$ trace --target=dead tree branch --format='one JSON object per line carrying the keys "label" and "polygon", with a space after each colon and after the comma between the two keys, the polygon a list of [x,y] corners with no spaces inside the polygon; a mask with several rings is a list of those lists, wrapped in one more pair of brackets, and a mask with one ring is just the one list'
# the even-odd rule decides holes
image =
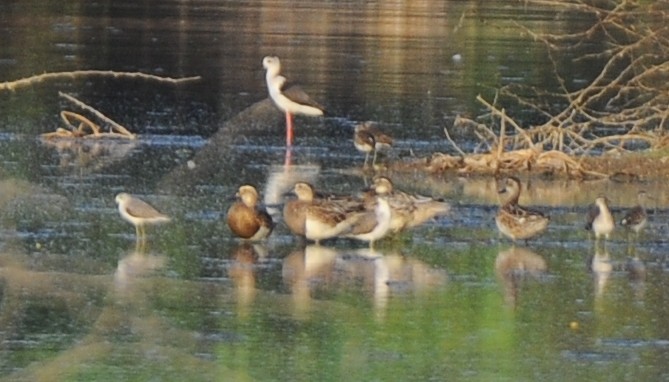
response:
{"label": "dead tree branch", "polygon": [[61,72],[45,73],[24,78],[17,80],[0,83],[0,91],[7,90],[13,91],[19,88],[24,87],[51,80],[62,79],[75,79],[79,77],[95,76],[106,77],[119,78],[142,79],[163,82],[173,84],[178,84],[200,80],[199,76],[180,78],[163,77],[137,72],[122,72],[95,70],[81,70],[79,71]]}

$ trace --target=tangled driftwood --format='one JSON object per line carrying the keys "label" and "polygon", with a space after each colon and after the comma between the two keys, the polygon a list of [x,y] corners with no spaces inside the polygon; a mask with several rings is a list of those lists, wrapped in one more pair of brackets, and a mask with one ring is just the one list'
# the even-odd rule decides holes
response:
{"label": "tangled driftwood", "polygon": [[[112,120],[97,110],[78,100],[74,97],[65,93],[59,92],[59,96],[65,98],[81,108],[92,113],[99,119],[107,123],[110,127],[109,132],[103,132],[101,127],[82,115],[74,112],[63,110],[60,115],[62,120],[68,129],[59,127],[53,132],[42,134],[41,137],[45,139],[70,138],[119,138],[134,139],[137,137],[121,125]],[[76,127],[73,123],[79,123]]]}
{"label": "tangled driftwood", "polygon": [[461,174],[485,174],[514,173],[520,171],[533,171],[544,174],[556,174],[578,179],[607,177],[606,174],[586,169],[583,165],[565,153],[555,150],[541,152],[534,149],[524,149],[505,152],[500,155],[491,153],[471,154],[460,157],[441,153],[435,154],[428,159],[424,167],[430,172],[437,173],[454,170]]}
{"label": "tangled driftwood", "polygon": [[[62,138],[118,138],[133,139],[137,137],[123,126],[109,118],[94,108],[77,99],[73,96],[59,91],[59,96],[71,102],[76,106],[82,109],[109,126],[109,131],[105,132],[99,125],[79,113],[65,110],[59,115],[67,128],[58,127],[54,132],[42,134],[41,137],[47,140]],[[29,86],[49,80],[68,78],[75,79],[79,77],[86,77],[95,76],[121,78],[142,79],[177,84],[199,80],[200,76],[176,79],[168,77],[161,77],[144,73],[91,70],[82,70],[80,71],[45,73],[17,80],[0,83],[0,91],[7,90],[14,91],[20,88]]]}
{"label": "tangled driftwood", "polygon": [[[461,150],[445,128],[446,138],[460,155],[460,159],[443,154],[433,156],[428,162],[428,169],[435,171],[455,169],[461,172],[490,173],[529,170],[564,174],[570,177],[604,177],[612,175],[585,169],[584,159],[595,153],[605,154],[612,152],[618,154],[644,149],[655,150],[669,147],[669,136],[664,132],[669,125],[669,80],[669,29],[665,22],[669,8],[669,0],[643,3],[626,1],[589,3],[581,0],[558,1],[528,0],[529,3],[555,7],[557,12],[570,12],[577,11],[592,17],[594,23],[584,31],[565,34],[541,34],[519,25],[528,34],[545,45],[553,66],[553,71],[560,85],[560,91],[555,93],[540,89],[515,84],[501,87],[492,103],[480,96],[476,99],[489,111],[475,120],[457,117],[454,126],[468,131],[478,138],[485,153],[466,153]],[[569,89],[569,68],[563,72],[556,58],[575,53],[574,61],[587,62],[600,66],[600,72],[591,82],[576,90]],[[544,120],[540,124],[524,127],[498,105],[502,101],[524,112],[533,111],[537,120]],[[588,51],[594,46],[602,47],[600,52]],[[509,135],[506,131],[507,124],[514,129]]]}

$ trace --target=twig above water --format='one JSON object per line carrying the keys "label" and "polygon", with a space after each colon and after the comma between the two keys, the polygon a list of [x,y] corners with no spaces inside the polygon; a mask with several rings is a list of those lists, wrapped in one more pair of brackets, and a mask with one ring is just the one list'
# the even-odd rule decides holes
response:
{"label": "twig above water", "polygon": [[114,129],[118,133],[126,137],[135,140],[136,136],[124,127],[106,116],[102,113],[90,106],[70,95],[62,92],[58,92],[59,96],[64,98],[73,103],[77,106],[93,114],[98,118],[109,124],[112,128],[111,132],[114,133]]}
{"label": "twig above water", "polygon": [[12,81],[9,81],[0,83],[0,91],[5,90],[9,90],[13,91],[21,87],[25,87],[50,80],[70,78],[75,79],[79,77],[96,76],[119,78],[143,79],[174,84],[180,84],[200,80],[201,76],[196,76],[180,78],[163,77],[139,72],[122,72],[98,70],[80,70],[76,71],[44,73]]}

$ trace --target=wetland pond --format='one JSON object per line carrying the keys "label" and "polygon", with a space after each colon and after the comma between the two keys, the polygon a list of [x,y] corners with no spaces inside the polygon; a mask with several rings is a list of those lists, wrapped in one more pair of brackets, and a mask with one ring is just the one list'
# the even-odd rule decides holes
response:
{"label": "wetland pond", "polygon": [[[443,198],[453,204],[451,214],[379,242],[372,252],[363,244],[342,239],[308,246],[290,234],[281,221],[267,242],[246,244],[231,236],[224,215],[239,184],[256,184],[277,221],[284,194],[297,179],[311,181],[321,190],[352,194],[368,185],[374,171],[362,171],[363,156],[351,144],[354,123],[376,120],[397,140],[388,161],[452,150],[442,132],[459,115],[477,116],[482,110],[475,95],[494,96],[494,89],[513,82],[553,86],[552,68],[541,44],[529,38],[516,23],[535,30],[572,30],[589,20],[513,1],[321,2],[256,1],[246,2],[174,1],[7,1],[0,4],[0,82],[41,73],[90,69],[142,72],[171,77],[202,76],[201,80],[175,86],[136,78],[80,77],[54,80],[0,93],[0,372],[1,380],[173,380],[177,381],[246,380],[664,380],[669,378],[669,269],[666,263],[669,196],[663,180],[634,183],[530,179],[524,176],[522,202],[552,215],[548,231],[535,240],[514,244],[499,236],[493,220],[499,204],[495,179],[485,177],[429,176],[418,172],[386,173],[400,190]],[[284,166],[284,119],[268,100],[261,57],[272,54],[281,57],[286,75],[294,77],[329,110],[325,118],[297,117],[292,166]],[[38,137],[59,127],[59,111],[73,108],[57,92],[72,94],[138,134],[138,140],[46,141]],[[583,228],[588,207],[599,194],[607,194],[617,218],[634,205],[640,188],[652,195],[649,226],[637,239],[618,228],[607,242],[596,246]],[[147,248],[136,251],[134,228],[120,218],[113,198],[119,192],[135,193],[173,218],[170,223],[148,228]],[[589,68],[575,66],[573,81],[588,81]],[[464,134],[457,139],[466,147],[474,142]]]}

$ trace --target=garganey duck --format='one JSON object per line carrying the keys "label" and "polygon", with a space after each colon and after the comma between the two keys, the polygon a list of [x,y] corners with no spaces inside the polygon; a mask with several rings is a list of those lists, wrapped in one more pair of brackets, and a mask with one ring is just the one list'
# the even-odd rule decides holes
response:
{"label": "garganey duck", "polygon": [[321,198],[317,197],[313,187],[309,184],[304,182],[297,182],[294,187],[294,192],[298,199],[287,201],[284,206],[284,220],[291,231],[297,235],[303,236],[319,244],[321,240],[337,237],[349,232],[354,224],[365,214],[364,205],[360,202],[356,203],[350,200],[339,200],[335,198]]}
{"label": "garganey duck", "polygon": [[[423,224],[430,219],[447,214],[450,210],[450,204],[444,201],[437,200],[431,197],[411,194],[395,189],[391,179],[385,178],[380,187],[387,189],[387,199],[391,208],[391,216],[390,231],[394,233],[407,229],[410,229]],[[373,200],[374,193],[366,195],[366,198]]]}
{"label": "garganey duck", "polygon": [[508,195],[502,204],[495,218],[496,224],[500,232],[514,241],[519,240],[527,240],[544,232],[547,228],[550,221],[549,217],[540,212],[522,207],[518,204],[521,188],[521,184],[518,178],[514,177],[509,177],[504,180],[503,186],[498,193],[505,193]]}

